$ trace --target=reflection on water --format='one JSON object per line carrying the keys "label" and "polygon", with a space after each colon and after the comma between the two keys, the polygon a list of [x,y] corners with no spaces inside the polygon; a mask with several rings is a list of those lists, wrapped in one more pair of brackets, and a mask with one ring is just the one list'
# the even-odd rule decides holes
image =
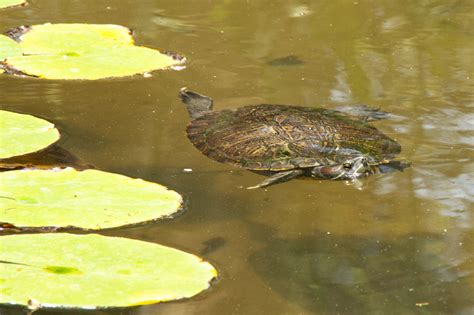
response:
{"label": "reflection on water", "polygon": [[[1,107],[42,117],[59,125],[63,135],[60,145],[85,161],[101,169],[160,182],[185,195],[188,210],[175,220],[129,229],[103,232],[164,244],[201,255],[219,268],[221,279],[212,289],[188,301],[96,313],[102,314],[474,314],[474,276],[473,155],[474,27],[474,2],[469,0],[383,1],[142,1],[118,0],[114,1],[76,0],[32,0],[28,7],[1,11],[0,31],[24,24],[63,22],[118,23],[135,29],[137,44],[176,52],[188,58],[185,71],[164,71],[155,73],[149,78],[137,77],[91,82],[60,82],[0,76]],[[370,104],[393,114],[390,119],[373,123],[376,127],[402,145],[401,159],[412,160],[412,167],[402,172],[372,176],[364,180],[365,190],[359,191],[336,181],[295,180],[262,190],[250,191],[242,188],[263,180],[262,176],[215,162],[201,155],[185,137],[185,127],[189,121],[186,111],[176,95],[182,86],[213,96],[218,110],[263,102],[333,108],[354,103]],[[2,309],[0,313],[13,314],[17,311]],[[43,311],[38,315],[55,313]]]}
{"label": "reflection on water", "polygon": [[467,313],[472,310],[472,292],[474,284],[467,281],[473,277],[472,270],[462,268],[472,259],[473,255],[457,243],[436,235],[422,234],[398,238],[394,240],[365,239],[341,237],[324,234],[315,235],[286,240],[275,240],[268,246],[252,255],[250,262],[271,288],[287,298],[291,302],[300,304],[311,312],[317,310],[325,314],[418,314],[417,308],[425,307],[432,312]]}

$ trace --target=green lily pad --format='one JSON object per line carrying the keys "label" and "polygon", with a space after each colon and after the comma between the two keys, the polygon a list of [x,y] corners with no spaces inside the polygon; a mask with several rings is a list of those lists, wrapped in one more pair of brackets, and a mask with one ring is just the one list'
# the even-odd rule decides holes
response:
{"label": "green lily pad", "polygon": [[21,56],[22,54],[22,50],[19,44],[12,39],[6,36],[2,35],[0,35],[0,61],[5,59],[8,57],[17,56]]}
{"label": "green lily pad", "polygon": [[208,288],[211,280],[218,274],[212,265],[193,255],[171,248],[152,243],[116,237],[107,237],[95,234],[87,235],[59,234],[29,234],[4,236],[0,237],[0,304],[28,305],[28,301],[43,307],[60,308],[76,308],[93,309],[101,307],[122,307],[149,304],[191,297]]}
{"label": "green lily pad", "polygon": [[134,179],[121,175],[94,170],[79,171],[69,168],[61,170],[17,170],[0,173],[0,221],[20,228],[61,227],[72,227],[95,230],[135,224],[170,216],[179,210],[182,204],[182,198],[179,194],[160,185],[139,179]]}
{"label": "green lily pad", "polygon": [[60,137],[58,130],[54,126],[54,124],[42,119],[29,115],[21,114],[0,110],[0,159],[21,155],[37,151],[47,147],[57,141]]}
{"label": "green lily pad", "polygon": [[0,9],[9,7],[14,6],[20,5],[26,3],[26,1],[24,0],[0,0]]}
{"label": "green lily pad", "polygon": [[92,80],[110,77],[120,77],[167,68],[180,64],[182,60],[150,48],[135,46],[130,29],[117,25],[81,24],[44,24],[31,26],[25,34],[19,37],[24,55],[9,57],[6,61],[7,66],[28,75],[51,79],[87,79]]}

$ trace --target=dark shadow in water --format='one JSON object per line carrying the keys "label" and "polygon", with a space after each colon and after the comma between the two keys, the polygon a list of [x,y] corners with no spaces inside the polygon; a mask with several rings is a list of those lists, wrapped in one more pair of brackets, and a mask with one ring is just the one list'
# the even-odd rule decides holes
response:
{"label": "dark shadow in water", "polygon": [[299,58],[298,56],[294,55],[289,55],[282,57],[273,59],[268,61],[267,64],[271,66],[290,66],[303,65],[304,61]]}
{"label": "dark shadow in water", "polygon": [[[472,255],[455,259],[450,254],[450,245],[439,235],[414,235],[392,240],[367,239],[335,236],[328,234],[315,234],[294,239],[274,239],[266,248],[251,255],[250,263],[270,288],[293,303],[297,303],[314,314],[424,314],[463,314],[474,306],[474,298],[472,289],[466,281],[472,274],[474,270],[468,266],[462,271],[468,261],[472,259]],[[259,226],[257,230],[261,239],[266,227]]]}
{"label": "dark shadow in water", "polygon": [[56,167],[64,168],[67,167],[71,167],[80,170],[95,168],[90,164],[85,162],[70,152],[58,145],[52,145],[43,150],[20,156],[17,156],[5,159],[0,159],[0,171],[26,168],[43,169],[50,169]]}

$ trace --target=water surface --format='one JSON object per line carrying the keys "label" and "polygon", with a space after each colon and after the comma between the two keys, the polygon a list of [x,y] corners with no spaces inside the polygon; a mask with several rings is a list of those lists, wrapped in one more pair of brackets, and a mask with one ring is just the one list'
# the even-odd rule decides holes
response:
{"label": "water surface", "polygon": [[[468,0],[381,1],[233,1],[31,0],[28,7],[0,11],[0,32],[22,24],[54,22],[116,23],[135,29],[137,44],[176,52],[188,58],[186,70],[156,72],[149,78],[138,76],[111,80],[63,82],[0,76],[1,105],[4,109],[37,115],[56,123],[63,133],[62,146],[98,168],[162,183],[185,195],[187,211],[175,220],[105,233],[160,243],[200,255],[217,266],[220,272],[220,279],[211,289],[190,300],[98,313],[99,314],[474,314],[474,262],[473,175],[474,3]],[[404,172],[379,175],[364,180],[365,188],[361,191],[337,181],[296,180],[264,189],[250,191],[243,188],[261,182],[264,177],[213,161],[200,154],[187,139],[184,130],[190,119],[176,94],[183,86],[214,97],[216,109],[233,108],[248,104],[269,103],[332,107],[354,103],[365,103],[393,113],[394,118],[373,124],[402,145],[401,158],[412,160],[413,166]],[[0,309],[1,314],[13,314],[18,310]],[[39,315],[58,313],[43,311]]]}

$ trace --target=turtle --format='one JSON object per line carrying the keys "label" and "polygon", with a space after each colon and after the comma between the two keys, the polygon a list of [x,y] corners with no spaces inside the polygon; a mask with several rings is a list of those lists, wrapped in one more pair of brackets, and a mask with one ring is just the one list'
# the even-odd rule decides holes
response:
{"label": "turtle", "polygon": [[262,104],[242,106],[232,110],[227,109],[218,111],[213,110],[213,99],[183,87],[178,94],[186,107],[189,115],[192,120],[186,128],[187,137],[195,147],[205,155],[213,160],[270,176],[263,181],[247,189],[261,188],[304,176],[320,179],[343,180],[357,184],[358,179],[376,173],[383,173],[406,168],[410,162],[397,161],[393,158],[401,152],[401,145],[369,124],[368,121],[388,118],[389,114],[365,105],[354,105],[342,110],[292,105]]}

